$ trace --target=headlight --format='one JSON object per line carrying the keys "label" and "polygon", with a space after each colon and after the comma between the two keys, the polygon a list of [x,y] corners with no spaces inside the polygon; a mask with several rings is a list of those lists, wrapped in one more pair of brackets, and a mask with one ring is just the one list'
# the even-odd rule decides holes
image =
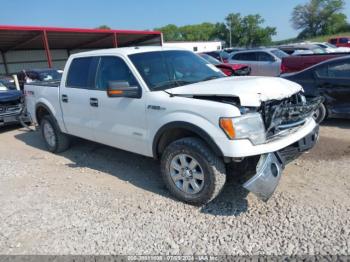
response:
{"label": "headlight", "polygon": [[243,115],[239,117],[231,118],[220,118],[220,126],[225,133],[229,139],[233,140],[240,139],[248,139],[254,144],[263,144],[266,140],[266,136],[264,123],[260,114],[258,113],[248,113],[250,114]]}

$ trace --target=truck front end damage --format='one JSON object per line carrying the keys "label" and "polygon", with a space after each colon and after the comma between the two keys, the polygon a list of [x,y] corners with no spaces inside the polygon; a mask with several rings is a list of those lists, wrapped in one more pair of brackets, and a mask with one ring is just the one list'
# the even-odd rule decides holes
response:
{"label": "truck front end damage", "polygon": [[[314,147],[318,140],[319,136],[319,126],[317,125],[312,132],[298,141],[284,148],[274,152],[262,154],[256,163],[256,158],[251,158],[250,163],[256,166],[255,170],[249,174],[248,169],[245,175],[245,181],[243,187],[257,196],[260,200],[267,201],[272,196],[278,185],[284,169],[287,164],[295,159],[305,152]],[[297,94],[292,97],[281,101],[274,101],[262,104],[261,111],[266,127],[266,133],[267,141],[272,141],[281,137],[297,131],[301,126],[305,124],[306,120],[311,117],[321,104],[322,100],[320,97],[309,101],[305,100],[302,94]]]}
{"label": "truck front end damage", "polygon": [[24,101],[22,93],[19,91],[12,91],[6,90],[8,91],[1,91],[0,94],[0,126],[3,126],[8,124],[17,123],[21,120],[19,119],[23,112],[24,108]]}

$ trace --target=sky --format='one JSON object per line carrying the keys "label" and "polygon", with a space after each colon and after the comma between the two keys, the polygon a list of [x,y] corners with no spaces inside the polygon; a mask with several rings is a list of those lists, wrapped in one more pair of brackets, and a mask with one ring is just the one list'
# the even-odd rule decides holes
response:
{"label": "sky", "polygon": [[[95,28],[103,24],[107,25],[114,29],[133,29],[138,30],[151,29],[169,24],[175,24],[179,26],[189,24],[193,24],[205,22],[222,22],[228,13],[240,13],[244,15],[253,14],[260,14],[265,20],[265,26],[272,26],[277,28],[277,34],[273,40],[279,40],[294,37],[299,33],[292,28],[290,21],[291,14],[293,9],[297,4],[306,3],[308,0],[222,0],[218,1],[208,0],[101,0],[62,0],[58,1],[48,0],[34,0],[29,2],[24,0],[0,0],[1,7],[2,11],[0,17],[0,25],[20,25]],[[350,18],[350,0],[345,0],[346,4],[346,8],[343,12]]]}

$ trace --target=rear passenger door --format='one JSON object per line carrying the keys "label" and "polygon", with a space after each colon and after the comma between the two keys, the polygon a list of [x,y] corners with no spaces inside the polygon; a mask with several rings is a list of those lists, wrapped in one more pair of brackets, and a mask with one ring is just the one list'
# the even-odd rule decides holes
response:
{"label": "rear passenger door", "polygon": [[329,106],[332,112],[338,114],[338,116],[350,117],[350,60],[339,62],[334,62],[329,64],[322,67],[316,71],[317,81],[317,85],[320,92],[326,99]]}
{"label": "rear passenger door", "polygon": [[92,123],[93,123],[92,114],[89,98],[94,81],[94,77],[98,60],[93,57],[85,57],[83,58],[74,58],[70,64],[68,73],[66,79],[62,79],[62,83],[66,83],[61,86],[60,93],[61,107],[65,126],[69,134],[91,140],[93,140]]}
{"label": "rear passenger door", "polygon": [[274,56],[266,52],[257,52],[257,56],[259,61],[259,75],[264,76],[277,76],[279,75],[279,71],[280,65]]}

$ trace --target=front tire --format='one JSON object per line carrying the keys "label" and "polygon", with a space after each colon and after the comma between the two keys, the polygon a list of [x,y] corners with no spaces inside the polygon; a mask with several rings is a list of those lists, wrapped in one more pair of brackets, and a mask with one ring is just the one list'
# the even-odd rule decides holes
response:
{"label": "front tire", "polygon": [[314,117],[313,115],[315,121],[319,124],[324,121],[327,115],[327,111],[325,106],[322,102],[319,107],[317,111],[315,112]]}
{"label": "front tire", "polygon": [[69,136],[61,132],[59,128],[52,117],[48,115],[44,116],[40,123],[40,126],[41,134],[44,140],[48,150],[53,153],[59,153],[64,151],[68,149],[70,144],[70,141]]}
{"label": "front tire", "polygon": [[161,165],[161,174],[166,185],[171,194],[181,201],[194,205],[202,205],[209,202],[218,196],[225,184],[226,180],[226,172],[224,162],[218,156],[213,153],[203,141],[197,138],[188,137],[175,141],[168,146],[162,154]]}

